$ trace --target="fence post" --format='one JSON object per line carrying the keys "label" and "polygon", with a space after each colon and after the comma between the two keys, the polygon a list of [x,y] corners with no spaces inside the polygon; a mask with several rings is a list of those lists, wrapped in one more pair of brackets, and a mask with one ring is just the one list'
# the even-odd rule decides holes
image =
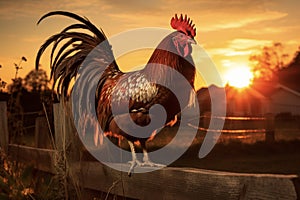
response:
{"label": "fence post", "polygon": [[61,151],[66,149],[67,148],[73,143],[75,135],[76,135],[76,130],[73,124],[72,118],[72,114],[70,102],[62,102],[53,105],[54,119],[55,139],[56,146],[57,150]]}
{"label": "fence post", "polygon": [[55,137],[55,141],[57,153],[55,164],[56,168],[56,174],[62,185],[61,194],[64,194],[64,199],[68,199],[68,179],[72,180],[71,183],[74,188],[79,188],[78,184],[80,183],[79,179],[78,174],[76,174],[75,164],[79,161],[80,151],[80,143],[79,139],[76,135],[76,130],[73,124],[73,120],[72,115],[71,106],[70,102],[61,102],[53,105],[54,117]]}
{"label": "fence post", "polygon": [[274,115],[272,114],[266,114],[265,119],[266,117],[265,123],[266,123],[265,125],[266,129],[265,138],[265,142],[270,143],[271,143],[275,141],[275,136],[274,119]]}
{"label": "fence post", "polygon": [[3,149],[6,154],[8,150],[9,137],[8,130],[7,110],[7,103],[5,101],[1,101],[0,104],[0,145],[2,149]]}
{"label": "fence post", "polygon": [[68,139],[67,138],[66,121],[65,111],[63,102],[58,103],[54,104],[53,105],[54,122],[55,134],[55,142],[57,153],[55,157],[54,164],[56,173],[56,177],[60,185],[61,189],[59,193],[57,194],[59,198],[64,199],[69,199],[68,192],[68,188],[67,177],[68,173],[67,166],[67,155],[66,150],[68,145],[67,144]]}
{"label": "fence post", "polygon": [[50,136],[51,134],[49,130],[48,124],[45,116],[40,116],[36,118],[35,123],[35,146],[38,148],[49,148],[47,149],[54,148],[52,145]]}
{"label": "fence post", "polygon": [[54,123],[55,137],[55,142],[56,148],[59,152],[60,151],[63,149],[63,134],[65,122],[64,123],[65,115],[64,110],[62,106],[62,103],[55,103],[57,104],[53,104]]}
{"label": "fence post", "polygon": [[211,112],[205,112],[203,115],[203,119],[202,117],[203,123],[203,128],[207,129],[209,127],[212,116],[211,117]]}

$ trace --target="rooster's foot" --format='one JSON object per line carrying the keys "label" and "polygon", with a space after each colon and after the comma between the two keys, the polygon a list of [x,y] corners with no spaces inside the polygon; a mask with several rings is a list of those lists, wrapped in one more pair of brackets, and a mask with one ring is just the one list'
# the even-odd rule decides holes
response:
{"label": "rooster's foot", "polygon": [[142,164],[139,160],[135,159],[134,160],[127,162],[131,165],[130,166],[128,173],[129,178],[133,172],[135,167],[138,166],[142,166]]}
{"label": "rooster's foot", "polygon": [[144,166],[154,167],[163,168],[161,167],[165,167],[167,166],[162,164],[151,162],[153,161],[148,160],[146,162],[145,160],[142,164],[141,162],[141,166],[146,167]]}
{"label": "rooster's foot", "polygon": [[166,167],[166,165],[156,163],[152,162],[150,158],[149,157],[147,150],[144,148],[143,149],[144,156],[143,159],[143,163],[141,163],[141,166],[145,167],[146,166],[151,167],[155,167],[159,168]]}

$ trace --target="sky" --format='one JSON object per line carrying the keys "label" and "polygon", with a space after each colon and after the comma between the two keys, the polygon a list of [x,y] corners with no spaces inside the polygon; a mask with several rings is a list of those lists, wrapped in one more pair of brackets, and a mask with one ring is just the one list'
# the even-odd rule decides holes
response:
{"label": "sky", "polygon": [[[279,42],[283,43],[287,52],[292,56],[300,44],[300,0],[274,0],[270,1],[258,0],[193,0],[189,1],[169,0],[161,1],[157,0],[149,1],[129,0],[125,1],[119,0],[87,0],[83,1],[75,0],[70,1],[64,0],[54,0],[50,1],[42,0],[0,0],[0,24],[1,28],[0,35],[0,78],[9,83],[15,75],[14,63],[18,64],[23,56],[27,57],[27,62],[22,62],[18,76],[23,77],[34,68],[35,56],[42,43],[49,37],[74,21],[60,16],[47,19],[37,26],[37,22],[42,15],[50,11],[61,10],[69,11],[86,17],[99,28],[102,28],[108,38],[115,35],[135,28],[156,27],[171,29],[169,20],[177,13],[187,14],[195,23],[197,30],[196,41],[210,56],[222,78],[226,79],[225,74],[233,68],[249,66],[248,59],[250,55],[257,53],[263,46],[270,45],[274,42]],[[139,56],[139,62],[147,62],[151,53],[151,49],[145,52],[133,54],[127,58],[120,58],[120,68],[126,70],[126,65]],[[42,69],[46,70],[49,74],[48,56],[44,56],[41,62]],[[198,58],[194,58],[196,63]]]}

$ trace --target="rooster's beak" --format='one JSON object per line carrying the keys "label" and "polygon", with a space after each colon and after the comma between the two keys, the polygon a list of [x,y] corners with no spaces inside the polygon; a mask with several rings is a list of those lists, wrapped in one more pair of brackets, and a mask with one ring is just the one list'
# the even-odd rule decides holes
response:
{"label": "rooster's beak", "polygon": [[196,45],[197,43],[193,38],[189,38],[188,41],[191,45],[192,44]]}

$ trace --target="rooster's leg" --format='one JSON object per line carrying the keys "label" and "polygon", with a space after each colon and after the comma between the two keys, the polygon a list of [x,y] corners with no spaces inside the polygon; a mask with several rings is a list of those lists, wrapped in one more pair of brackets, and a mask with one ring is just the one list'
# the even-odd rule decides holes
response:
{"label": "rooster's leg", "polygon": [[141,166],[141,162],[137,159],[135,150],[134,145],[131,141],[128,141],[128,145],[129,144],[132,155],[132,161],[129,161],[130,165],[131,163],[130,168],[128,172],[128,176],[131,176],[132,172],[133,172],[134,168],[136,165]]}
{"label": "rooster's leg", "polygon": [[141,144],[143,151],[143,163],[141,163],[141,166],[145,166],[156,167],[165,167],[165,165],[160,164],[152,162],[149,157],[148,153],[145,147],[145,142],[141,142]]}

